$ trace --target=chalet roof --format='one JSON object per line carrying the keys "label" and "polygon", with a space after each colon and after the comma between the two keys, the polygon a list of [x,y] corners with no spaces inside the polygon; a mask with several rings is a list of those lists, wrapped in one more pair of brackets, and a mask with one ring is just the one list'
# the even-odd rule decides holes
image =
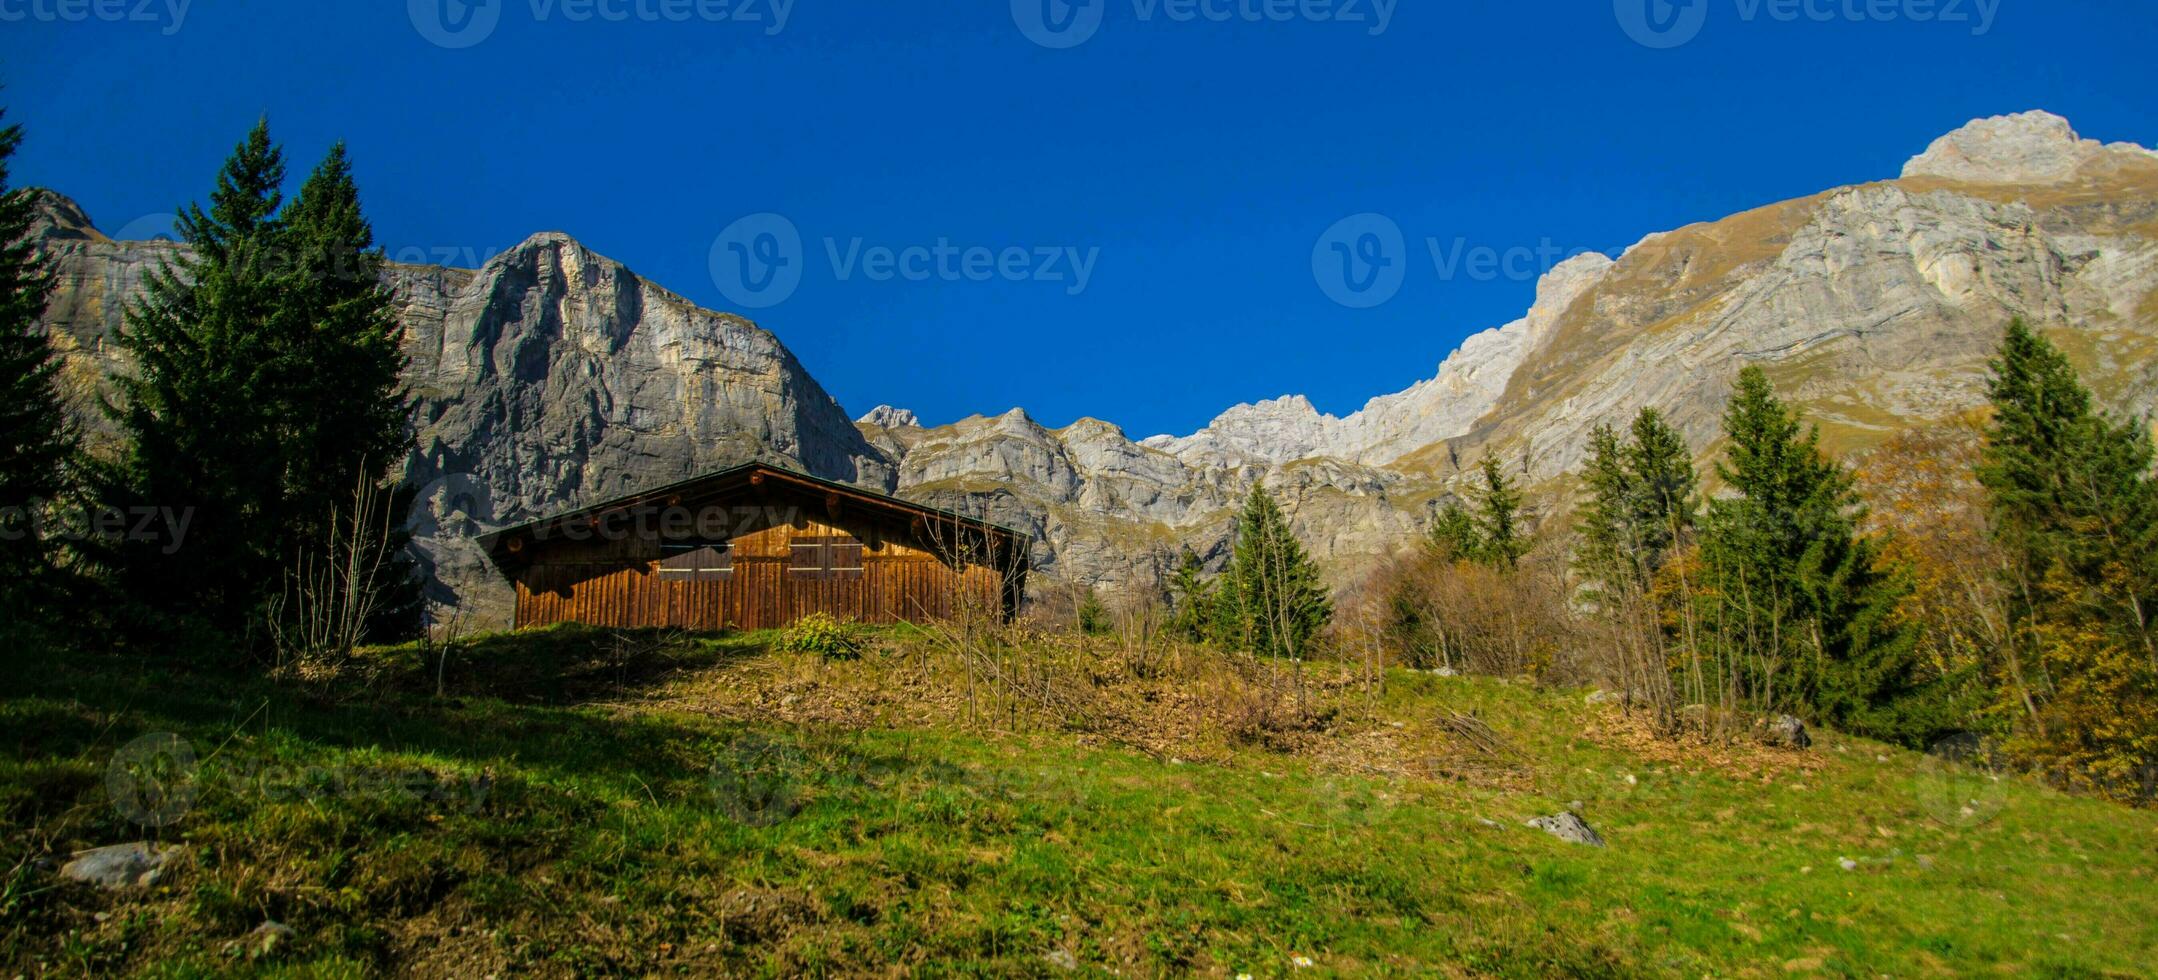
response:
{"label": "chalet roof", "polygon": [[611,513],[661,503],[674,498],[701,498],[745,490],[773,480],[800,490],[839,495],[852,502],[903,516],[929,518],[1008,536],[1015,546],[1031,544],[1031,535],[1008,526],[973,518],[956,512],[835,481],[766,462],[748,462],[476,536],[475,541],[492,554],[500,544],[513,538],[541,537],[572,523]]}

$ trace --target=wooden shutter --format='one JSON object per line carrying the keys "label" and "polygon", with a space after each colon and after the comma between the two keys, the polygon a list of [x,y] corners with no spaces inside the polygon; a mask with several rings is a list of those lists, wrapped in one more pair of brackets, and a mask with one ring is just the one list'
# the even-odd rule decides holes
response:
{"label": "wooden shutter", "polygon": [[733,550],[729,542],[722,541],[663,541],[659,573],[662,579],[677,581],[702,581],[723,580],[731,577]]}

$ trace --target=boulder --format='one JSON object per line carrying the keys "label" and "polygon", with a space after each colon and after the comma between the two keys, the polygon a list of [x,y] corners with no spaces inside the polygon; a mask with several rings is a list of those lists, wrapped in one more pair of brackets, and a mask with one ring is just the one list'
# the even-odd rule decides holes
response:
{"label": "boulder", "polygon": [[275,920],[266,920],[249,933],[244,942],[249,958],[268,958],[288,948],[296,938],[295,930]]}
{"label": "boulder", "polygon": [[177,847],[161,847],[144,841],[97,848],[78,852],[61,868],[60,875],[69,880],[87,883],[108,890],[150,886],[156,883],[166,865],[181,852]]}
{"label": "boulder", "polygon": [[1798,718],[1788,715],[1780,715],[1763,722],[1763,741],[1770,746],[1798,750],[1809,748],[1813,741],[1804,723]]}
{"label": "boulder", "polygon": [[1596,847],[1606,847],[1606,843],[1580,816],[1570,810],[1555,815],[1530,819],[1525,825],[1539,829],[1561,840],[1570,843]]}

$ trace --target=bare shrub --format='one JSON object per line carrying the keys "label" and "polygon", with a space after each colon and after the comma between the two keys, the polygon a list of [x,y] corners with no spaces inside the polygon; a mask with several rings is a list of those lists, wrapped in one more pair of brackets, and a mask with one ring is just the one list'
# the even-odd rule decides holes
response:
{"label": "bare shrub", "polygon": [[[1350,598],[1352,625],[1377,631],[1388,663],[1413,669],[1448,668],[1462,672],[1504,676],[1531,674],[1564,683],[1592,677],[1602,668],[1578,651],[1586,635],[1567,602],[1568,587],[1564,569],[1552,549],[1541,549],[1522,558],[1516,567],[1493,566],[1460,560],[1425,550],[1397,557],[1370,574]],[[1363,643],[1369,639],[1338,637],[1336,642]]]}
{"label": "bare shrub", "polygon": [[284,590],[267,605],[266,618],[279,668],[334,665],[350,657],[383,607],[385,590],[395,569],[392,524],[388,512],[392,495],[363,474],[356,482],[349,504],[333,508],[325,525],[324,540],[303,545],[288,573]]}

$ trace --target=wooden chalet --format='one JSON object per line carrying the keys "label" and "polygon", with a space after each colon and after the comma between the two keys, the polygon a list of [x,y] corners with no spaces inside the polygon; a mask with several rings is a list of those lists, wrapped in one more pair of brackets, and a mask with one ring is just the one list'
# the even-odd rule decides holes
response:
{"label": "wooden chalet", "polygon": [[1031,540],[1021,532],[939,509],[763,463],[750,463],[485,535],[478,540],[516,588],[516,625],[522,627],[568,621],[610,627],[669,627],[700,630],[779,628],[817,611],[866,623],[930,620],[972,614],[1011,617],[1023,602]]}

